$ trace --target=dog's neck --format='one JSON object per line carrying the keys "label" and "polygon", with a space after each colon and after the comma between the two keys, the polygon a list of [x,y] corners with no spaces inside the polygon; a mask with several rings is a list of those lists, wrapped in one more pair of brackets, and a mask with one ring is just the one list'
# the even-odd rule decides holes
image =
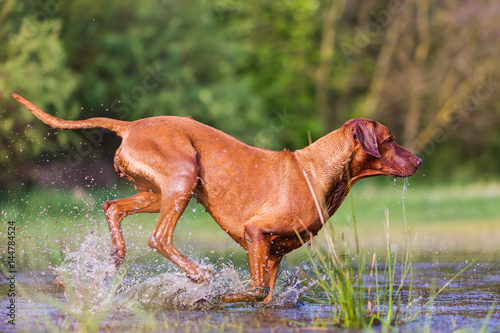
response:
{"label": "dog's neck", "polygon": [[352,140],[349,140],[349,132],[343,127],[326,135],[303,149],[294,152],[300,167],[304,172],[313,187],[316,196],[323,199],[330,217],[335,212],[347,195],[352,185],[348,183],[348,178],[347,171],[353,158],[354,150]]}

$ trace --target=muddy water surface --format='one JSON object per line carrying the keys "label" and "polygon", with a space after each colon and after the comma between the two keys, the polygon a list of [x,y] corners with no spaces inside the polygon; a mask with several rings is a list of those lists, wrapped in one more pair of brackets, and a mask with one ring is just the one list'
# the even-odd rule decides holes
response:
{"label": "muddy water surface", "polygon": [[[178,272],[162,272],[163,267],[138,265],[130,266],[126,275],[105,279],[105,283],[97,282],[107,268],[97,259],[93,261],[67,261],[54,271],[25,271],[17,273],[16,326],[6,323],[5,310],[1,311],[0,331],[52,331],[58,328],[80,330],[86,327],[103,331],[159,331],[164,330],[181,331],[301,331],[324,327],[331,317],[332,310],[327,304],[321,303],[321,292],[306,281],[296,283],[287,273],[276,295],[277,301],[273,307],[261,307],[250,304],[218,304],[220,296],[233,291],[244,289],[249,283],[245,281],[246,273],[230,267],[218,267],[213,283],[202,285],[194,284]],[[417,332],[424,331],[451,331],[463,328],[475,332],[484,327],[489,331],[500,331],[500,262],[494,258],[486,258],[476,263],[452,283],[422,311],[422,306],[434,292],[445,284],[466,265],[471,256],[454,256],[454,262],[437,262],[437,258],[414,264],[412,296],[413,302],[408,306],[408,289],[402,294],[403,314],[411,315],[421,310],[413,322],[399,327],[400,331]],[[62,275],[66,293],[53,284],[57,272]],[[10,300],[3,296],[0,301],[0,308],[4,310]],[[6,295],[7,281],[2,277],[1,296]],[[335,329],[330,323],[329,328]]]}

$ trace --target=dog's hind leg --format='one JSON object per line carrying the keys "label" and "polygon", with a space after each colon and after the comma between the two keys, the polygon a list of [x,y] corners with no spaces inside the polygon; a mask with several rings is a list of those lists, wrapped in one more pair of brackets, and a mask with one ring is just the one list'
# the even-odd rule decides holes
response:
{"label": "dog's hind leg", "polygon": [[160,211],[160,195],[147,191],[142,191],[134,196],[126,198],[103,202],[103,207],[108,223],[111,234],[113,246],[112,251],[112,255],[114,258],[114,262],[117,268],[118,269],[124,261],[126,253],[126,249],[121,229],[121,221],[127,216],[137,213],[155,213]]}
{"label": "dog's hind leg", "polygon": [[164,176],[161,180],[161,205],[160,214],[156,225],[148,242],[148,245],[164,256],[182,269],[190,279],[197,282],[210,280],[211,276],[208,272],[201,269],[193,262],[180,253],[173,245],[173,234],[177,221],[181,216],[193,195],[193,191],[198,181],[198,166],[195,159],[190,159],[178,160],[175,167],[170,169],[168,176]]}

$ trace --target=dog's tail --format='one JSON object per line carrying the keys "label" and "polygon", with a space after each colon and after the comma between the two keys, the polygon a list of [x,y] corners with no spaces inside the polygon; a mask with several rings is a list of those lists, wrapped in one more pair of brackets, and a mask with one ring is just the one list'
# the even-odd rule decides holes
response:
{"label": "dog's tail", "polygon": [[100,128],[104,128],[116,132],[117,135],[122,137],[126,129],[130,123],[126,121],[117,120],[109,118],[105,118],[101,117],[75,121],[61,119],[48,114],[33,104],[22,97],[14,93],[10,95],[26,107],[38,118],[51,127],[58,129],[77,129]]}

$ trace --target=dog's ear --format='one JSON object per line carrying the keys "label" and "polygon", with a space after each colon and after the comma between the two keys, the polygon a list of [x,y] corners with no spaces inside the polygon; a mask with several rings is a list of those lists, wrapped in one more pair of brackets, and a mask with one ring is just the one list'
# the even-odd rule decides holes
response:
{"label": "dog's ear", "polygon": [[382,157],[378,150],[378,143],[376,134],[375,129],[375,121],[360,121],[353,124],[352,133],[354,140],[359,142],[363,150],[367,153],[375,157],[380,158]]}

